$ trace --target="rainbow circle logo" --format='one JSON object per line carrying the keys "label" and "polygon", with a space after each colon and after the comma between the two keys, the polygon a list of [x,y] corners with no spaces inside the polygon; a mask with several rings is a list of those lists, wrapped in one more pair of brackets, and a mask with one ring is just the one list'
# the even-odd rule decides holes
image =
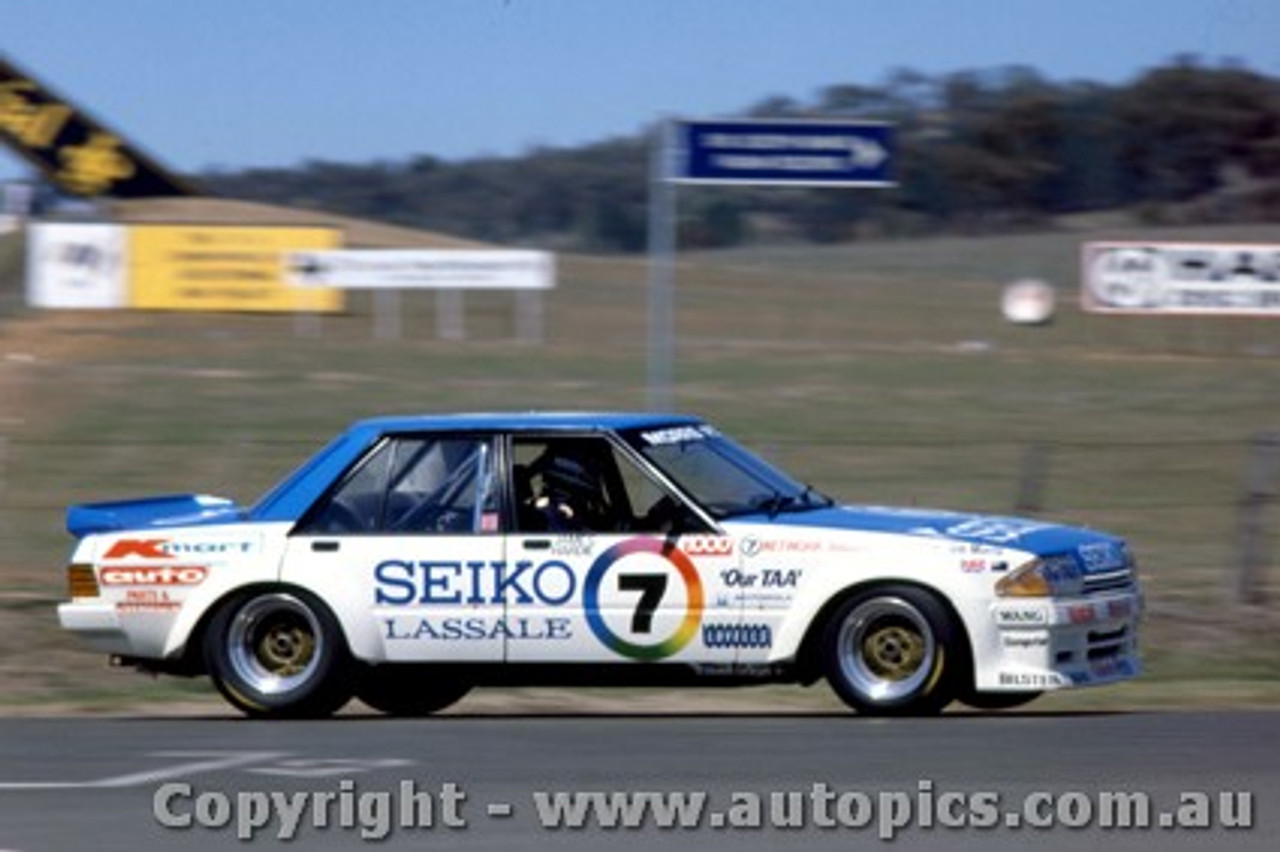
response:
{"label": "rainbow circle logo", "polygon": [[[635,538],[616,544],[600,555],[593,563],[584,582],[583,597],[586,619],[592,631],[603,644],[617,653],[636,660],[650,661],[662,659],[677,653],[697,634],[704,607],[704,591],[696,567],[685,553],[671,544],[659,539]],[[600,612],[599,594],[602,581],[614,563],[628,556],[642,553],[660,556],[674,567],[686,586],[686,610],[684,618],[673,633],[661,641],[651,644],[642,644],[629,641],[618,635],[608,626]]]}

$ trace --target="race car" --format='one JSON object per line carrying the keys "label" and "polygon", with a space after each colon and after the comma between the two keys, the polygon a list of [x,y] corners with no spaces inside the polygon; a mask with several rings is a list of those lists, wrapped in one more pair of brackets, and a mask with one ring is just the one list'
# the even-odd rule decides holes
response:
{"label": "race car", "polygon": [[152,672],[209,677],[229,703],[252,717],[313,717],[334,713],[354,697],[380,712],[421,716],[446,708],[479,685],[813,684],[823,678],[850,708],[873,715],[934,714],[955,701],[983,710],[1016,707],[1046,691],[1118,682],[1140,673],[1137,645],[1141,600],[1134,558],[1124,540],[1102,533],[1029,519],[840,504],[771,465],[697,417],[643,413],[490,414],[382,417],[355,423],[249,508],[212,496],[183,495],[72,506],[66,527],[78,540],[67,572],[70,600],[57,607],[60,623],[121,664]]}

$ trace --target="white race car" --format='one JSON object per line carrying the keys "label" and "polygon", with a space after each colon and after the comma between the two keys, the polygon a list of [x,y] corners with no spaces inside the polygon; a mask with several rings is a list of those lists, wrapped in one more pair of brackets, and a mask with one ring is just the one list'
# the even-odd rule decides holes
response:
{"label": "white race car", "polygon": [[61,623],[122,664],[175,675],[209,675],[230,704],[253,716],[317,716],[334,712],[354,697],[386,713],[412,715],[437,712],[480,685],[729,684],[826,680],[849,707],[870,714],[930,714],[956,700],[984,710],[1016,706],[1047,690],[1110,683],[1136,676],[1140,596],[1133,558],[1124,542],[1109,535],[1032,520],[907,509],[842,506],[779,471],[695,417],[613,413],[431,416],[370,419],[354,425],[248,509],[221,498],[188,495],[75,506],[68,510],[67,529],[79,539],[68,571],[70,600],[57,608]]}

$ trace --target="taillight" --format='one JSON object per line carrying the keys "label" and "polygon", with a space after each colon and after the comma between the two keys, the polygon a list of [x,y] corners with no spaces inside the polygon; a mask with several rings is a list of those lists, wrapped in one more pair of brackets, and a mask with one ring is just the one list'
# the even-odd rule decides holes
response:
{"label": "taillight", "polygon": [[96,576],[93,566],[89,564],[72,564],[67,567],[68,592],[71,599],[82,598],[97,598],[100,594]]}

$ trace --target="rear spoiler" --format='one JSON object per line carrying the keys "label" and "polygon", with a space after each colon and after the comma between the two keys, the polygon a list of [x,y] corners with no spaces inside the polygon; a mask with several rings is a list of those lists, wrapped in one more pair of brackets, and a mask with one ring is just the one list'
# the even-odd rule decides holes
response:
{"label": "rear spoiler", "polygon": [[96,533],[155,527],[168,527],[227,523],[242,520],[246,511],[229,499],[209,495],[183,494],[121,501],[81,504],[69,507],[66,517],[66,529],[77,538]]}

